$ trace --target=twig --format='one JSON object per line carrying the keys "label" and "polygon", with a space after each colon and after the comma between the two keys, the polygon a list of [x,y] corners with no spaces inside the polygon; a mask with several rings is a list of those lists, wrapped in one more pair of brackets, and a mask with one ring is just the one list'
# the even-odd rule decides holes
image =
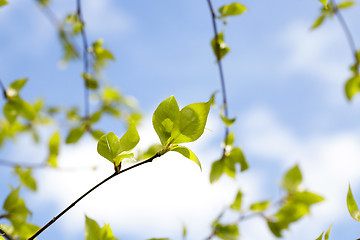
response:
{"label": "twig", "polygon": [[[78,18],[83,25],[82,24],[81,30],[81,34],[83,45],[83,64],[84,62],[83,70],[85,74],[89,73],[89,71],[88,46],[87,35],[85,29],[85,22],[83,18],[81,4],[81,0],[77,0],[77,14]],[[85,115],[85,119],[88,119],[90,115],[90,101],[89,90],[87,86],[86,87],[86,82],[84,81],[84,98]]]}
{"label": "twig", "polygon": [[6,87],[5,86],[0,77],[0,84],[1,90],[3,93],[4,98],[7,99]]}
{"label": "twig", "polygon": [[[207,0],[208,5],[210,10],[212,20],[212,24],[215,37],[215,48],[218,67],[219,71],[221,86],[223,99],[224,111],[224,115],[227,119],[228,117],[227,96],[226,92],[225,79],[224,75],[223,70],[220,53],[220,47],[218,43],[218,32],[216,22],[216,15],[215,13],[212,5],[211,0]],[[227,137],[229,133],[229,129],[226,125],[225,130],[225,134],[223,154],[227,153],[226,152],[227,141]]]}
{"label": "twig", "polygon": [[136,167],[143,165],[143,164],[152,162],[155,158],[162,156],[159,152],[152,157],[148,159],[138,163],[132,166],[118,172],[115,172],[111,175],[93,187],[76,200],[60,213],[51,220],[44,226],[33,235],[27,240],[32,240],[40,234],[50,226],[63,215],[73,207],[80,201],[90,193],[100,186],[114,177]]}
{"label": "twig", "polygon": [[8,240],[14,240],[14,238],[6,233],[5,231],[0,228],[0,236],[1,236],[7,239]]}

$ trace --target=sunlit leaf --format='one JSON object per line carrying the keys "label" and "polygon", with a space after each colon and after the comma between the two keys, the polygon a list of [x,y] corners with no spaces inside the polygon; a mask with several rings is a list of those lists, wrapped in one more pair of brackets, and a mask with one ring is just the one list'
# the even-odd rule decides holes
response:
{"label": "sunlit leaf", "polygon": [[224,172],[224,162],[221,158],[220,160],[214,161],[212,164],[210,174],[210,183],[215,183],[221,176]]}
{"label": "sunlit leaf", "polygon": [[226,44],[224,41],[224,37],[223,32],[222,32],[217,35],[217,37],[212,38],[211,44],[213,51],[218,60],[221,60],[230,50],[230,49]]}
{"label": "sunlit leaf", "polygon": [[325,9],[327,9],[327,0],[319,0],[324,6]]}
{"label": "sunlit leaf", "polygon": [[235,122],[236,118],[231,118],[233,119],[227,118],[221,115],[221,118],[224,123],[225,123],[227,127],[229,127]]}
{"label": "sunlit leaf", "polygon": [[258,202],[251,205],[250,205],[249,209],[255,211],[260,212],[265,210],[269,207],[270,201],[268,200],[266,201]]}
{"label": "sunlit leaf", "polygon": [[99,140],[105,133],[103,131],[99,130],[93,130],[92,129],[91,134],[94,138],[95,140]]}
{"label": "sunlit leaf", "polygon": [[340,3],[339,2],[338,7],[339,9],[344,8],[348,8],[354,6],[356,3],[353,1],[345,1]]}
{"label": "sunlit leaf", "polygon": [[0,0],[0,7],[1,7],[5,5],[9,3],[5,0]]}
{"label": "sunlit leaf", "polygon": [[240,211],[241,209],[242,197],[243,195],[241,191],[239,190],[234,201],[230,206],[231,209],[235,211]]}
{"label": "sunlit leaf", "polygon": [[136,128],[134,124],[131,124],[129,128],[125,133],[120,139],[120,147],[119,151],[122,152],[127,151],[131,151],[138,143],[140,139],[139,135]]}
{"label": "sunlit leaf", "polygon": [[311,28],[311,29],[315,29],[319,27],[324,21],[326,16],[324,15],[322,15],[318,17],[313,24]]}
{"label": "sunlit leaf", "polygon": [[202,170],[201,165],[201,164],[199,160],[195,154],[189,149],[187,147],[181,146],[176,146],[176,147],[171,149],[171,151],[175,151],[181,154],[185,157],[195,162]]}
{"label": "sunlit leaf", "polygon": [[171,133],[171,139],[173,140],[172,144],[180,143],[191,142],[196,140],[203,134],[207,119],[210,108],[210,101],[206,102],[194,103],[187,106],[182,109],[178,115],[175,120],[173,129]]}
{"label": "sunlit leaf", "polygon": [[120,148],[120,142],[118,138],[114,133],[110,132],[102,136],[98,142],[97,149],[98,153],[103,157],[107,159],[112,162],[113,162],[113,159],[119,154]]}
{"label": "sunlit leaf", "polygon": [[292,201],[297,202],[301,202],[299,203],[305,204],[309,206],[313,204],[319,203],[320,202],[324,200],[324,198],[314,193],[306,191],[297,191],[291,195],[292,199]]}
{"label": "sunlit leaf", "polygon": [[358,75],[356,76],[351,78],[346,82],[345,87],[345,92],[348,99],[349,100],[351,100],[354,95],[359,92],[360,92],[360,75]]}
{"label": "sunlit leaf", "polygon": [[100,228],[97,222],[90,218],[86,216],[85,217],[85,240],[97,240],[101,239],[100,236]]}
{"label": "sunlit leaf", "polygon": [[96,78],[91,74],[87,73],[82,73],[82,76],[85,82],[86,87],[90,89],[95,90],[98,88],[98,82]]}
{"label": "sunlit leaf", "polygon": [[19,178],[21,183],[28,188],[33,191],[36,191],[37,187],[36,181],[35,180],[32,176],[32,171],[29,167],[29,169],[25,169],[18,167],[17,166],[14,170],[14,172]]}
{"label": "sunlit leaf", "polygon": [[174,96],[171,96],[160,103],[160,104],[155,111],[152,118],[153,126],[157,134],[158,135],[162,145],[165,145],[170,137],[173,129],[175,120],[177,117],[179,113],[179,107],[176,100]]}
{"label": "sunlit leaf", "polygon": [[237,240],[239,236],[239,233],[238,226],[233,224],[229,225],[225,225],[218,223],[217,223],[214,230],[215,234],[220,238],[226,240]]}
{"label": "sunlit leaf", "polygon": [[324,240],[329,240],[329,237],[331,229],[332,226],[330,226],[325,234]]}
{"label": "sunlit leaf", "polygon": [[97,111],[95,112],[91,115],[89,120],[90,120],[91,123],[95,123],[99,121],[102,115],[102,111]]}
{"label": "sunlit leaf", "polygon": [[49,156],[47,162],[50,166],[55,167],[57,167],[57,157],[59,153],[60,135],[58,131],[56,131],[50,139],[49,142]]}
{"label": "sunlit leaf", "polygon": [[243,5],[239,3],[235,2],[236,3],[230,3],[232,4],[225,5],[219,8],[219,13],[221,14],[220,18],[221,17],[233,16],[241,14],[247,10],[247,8]]}
{"label": "sunlit leaf", "polygon": [[134,160],[134,154],[132,153],[121,153],[119,154],[114,158],[112,162],[114,162],[116,166],[119,166],[120,162],[124,160],[125,159],[129,159]]}
{"label": "sunlit leaf", "polygon": [[76,127],[71,129],[66,139],[66,143],[68,144],[75,143],[82,137],[85,132],[85,127],[81,125],[81,126]]}
{"label": "sunlit leaf", "polygon": [[314,240],[322,240],[322,239],[324,232],[322,232],[320,236]]}
{"label": "sunlit leaf", "polygon": [[3,111],[6,118],[9,122],[9,123],[13,123],[16,119],[18,114],[17,106],[11,101],[7,101],[4,106]]}
{"label": "sunlit leaf", "polygon": [[18,96],[19,92],[23,87],[26,84],[27,80],[28,79],[18,79],[10,84],[10,85],[6,91],[6,93],[7,97],[11,98],[13,97]]}
{"label": "sunlit leaf", "polygon": [[302,176],[299,168],[296,164],[296,166],[292,168],[287,172],[283,178],[281,185],[283,188],[289,192],[293,192],[297,190],[298,188],[298,187],[302,181]]}
{"label": "sunlit leaf", "polygon": [[348,210],[353,219],[354,219],[359,222],[360,222],[360,212],[356,202],[352,193],[350,185],[349,186],[349,187],[347,195],[347,204]]}

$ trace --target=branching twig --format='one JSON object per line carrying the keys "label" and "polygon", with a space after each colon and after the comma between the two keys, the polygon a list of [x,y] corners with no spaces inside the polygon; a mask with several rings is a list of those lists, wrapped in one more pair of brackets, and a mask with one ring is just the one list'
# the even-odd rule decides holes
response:
{"label": "branching twig", "polygon": [[148,159],[138,163],[132,166],[118,172],[115,172],[111,175],[93,187],[76,200],[60,213],[51,220],[44,226],[33,235],[27,240],[32,240],[40,234],[50,226],[63,215],[73,207],[80,201],[90,193],[100,186],[114,177],[123,173],[129,170],[142,165],[146,163],[150,163],[151,162],[156,158],[162,156],[160,155],[162,154],[158,153],[152,157]]}
{"label": "branching twig", "polygon": [[[220,53],[220,47],[218,43],[218,32],[216,22],[216,15],[212,5],[211,0],[207,0],[208,5],[210,10],[212,20],[212,24],[215,37],[214,36],[215,42],[215,48],[217,61],[219,72],[221,85],[223,100],[224,111],[224,115],[227,119],[229,117],[228,114],[227,99],[225,81],[223,70]],[[224,146],[223,152],[225,155],[227,143],[227,137],[229,133],[229,129],[226,125],[225,129],[225,133]]]}

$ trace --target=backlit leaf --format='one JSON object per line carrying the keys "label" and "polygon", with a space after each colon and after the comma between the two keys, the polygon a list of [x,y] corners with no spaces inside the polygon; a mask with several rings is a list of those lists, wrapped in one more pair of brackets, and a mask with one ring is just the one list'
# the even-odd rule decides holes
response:
{"label": "backlit leaf", "polygon": [[183,146],[176,146],[176,147],[171,149],[171,151],[175,151],[180,153],[181,154],[185,157],[195,162],[202,170],[201,165],[201,164],[199,160],[195,154],[189,149]]}
{"label": "backlit leaf", "polygon": [[19,92],[23,87],[26,84],[27,80],[28,79],[18,79],[10,84],[10,85],[6,91],[6,95],[11,98],[17,96],[18,96]]}
{"label": "backlit leaf", "polygon": [[36,191],[37,187],[36,181],[35,180],[32,176],[32,170],[30,169],[25,169],[18,167],[16,167],[14,171],[14,172],[19,178],[21,183],[28,188],[33,191]]}
{"label": "backlit leaf", "polygon": [[348,99],[349,100],[351,100],[354,95],[360,91],[360,75],[355,76],[357,77],[353,77],[348,80],[345,85],[345,92]]}
{"label": "backlit leaf", "polygon": [[196,140],[203,134],[207,119],[210,108],[210,101],[206,102],[194,103],[187,106],[182,109],[178,115],[175,120],[173,129],[171,133],[171,139],[173,140],[172,144],[180,143],[191,142]]}
{"label": "backlit leaf", "polygon": [[85,132],[85,127],[81,125],[81,126],[76,127],[70,130],[70,131],[66,139],[66,143],[68,144],[75,143],[82,137]]}
{"label": "backlit leaf", "polygon": [[239,3],[235,2],[228,5],[223,6],[219,8],[219,11],[221,15],[221,17],[232,16],[238,15],[241,14],[247,10],[247,8],[243,5]]}
{"label": "backlit leaf", "polygon": [[0,7],[1,7],[5,5],[9,3],[5,0],[0,0]]}
{"label": "backlit leaf", "polygon": [[221,176],[224,172],[224,162],[221,158],[220,160],[214,161],[212,164],[210,174],[210,183],[215,183]]}
{"label": "backlit leaf", "polygon": [[240,211],[241,209],[242,197],[243,195],[241,191],[239,190],[234,201],[230,206],[231,209],[236,211]]}
{"label": "backlit leaf", "polygon": [[338,7],[339,9],[344,8],[348,8],[354,6],[356,3],[353,1],[345,1],[340,3],[339,2]]}
{"label": "backlit leaf", "polygon": [[233,119],[227,118],[221,115],[221,118],[224,123],[225,123],[227,127],[229,127],[235,122],[236,118],[231,118]]}
{"label": "backlit leaf", "polygon": [[217,60],[221,60],[230,50],[230,49],[226,44],[224,41],[224,37],[223,32],[220,33],[216,36],[218,37],[214,37],[211,42],[211,45],[214,53],[217,58]]}
{"label": "backlit leaf", "polygon": [[319,0],[324,6],[325,9],[327,9],[327,0]]}
{"label": "backlit leaf", "polygon": [[281,186],[286,190],[289,192],[295,192],[302,181],[302,176],[299,168],[296,164],[296,166],[290,169],[285,175],[282,181]]}
{"label": "backlit leaf", "polygon": [[349,186],[349,187],[347,195],[347,204],[348,210],[353,219],[354,219],[359,222],[360,222],[360,212],[356,202],[355,201],[354,197],[352,193],[350,185]]}
{"label": "backlit leaf", "polygon": [[325,234],[324,240],[329,240],[329,237],[331,229],[332,226],[331,225]]}
{"label": "backlit leaf", "polygon": [[322,239],[324,232],[322,232],[320,236],[314,240],[322,240]]}
{"label": "backlit leaf", "polygon": [[324,15],[322,15],[318,17],[313,24],[311,28],[311,29],[315,29],[319,27],[323,22],[324,21],[326,16]]}
{"label": "backlit leaf", "polygon": [[120,147],[119,151],[122,152],[127,151],[131,151],[138,143],[140,139],[139,135],[136,128],[134,124],[131,124],[129,128],[121,138],[120,141]]}
{"label": "backlit leaf", "polygon": [[237,225],[230,224],[232,225],[225,225],[218,223],[215,226],[214,233],[215,231],[216,236],[224,240],[237,240],[239,236],[239,232],[238,227]]}
{"label": "backlit leaf", "polygon": [[96,78],[91,74],[87,73],[82,73],[82,76],[85,82],[86,87],[90,89],[95,90],[98,88],[98,82]]}
{"label": "backlit leaf", "polygon": [[101,239],[100,236],[100,228],[97,222],[90,218],[86,216],[85,215],[86,220],[85,221],[85,240],[97,240]]}
{"label": "backlit leaf", "polygon": [[250,206],[249,208],[251,208],[249,209],[257,212],[260,212],[265,210],[269,207],[270,201],[268,200],[269,201],[264,201],[255,203],[251,205]]}
{"label": "backlit leaf", "polygon": [[173,129],[175,120],[177,117],[179,113],[179,107],[176,100],[174,96],[171,96],[160,103],[160,104],[154,112],[152,122],[153,122],[153,126],[157,134],[158,135],[162,145],[165,145],[170,137]]}
{"label": "backlit leaf", "polygon": [[112,162],[113,162],[113,159],[119,154],[120,148],[120,142],[118,138],[114,133],[110,132],[102,136],[98,142],[97,149],[98,153],[103,157],[107,159]]}

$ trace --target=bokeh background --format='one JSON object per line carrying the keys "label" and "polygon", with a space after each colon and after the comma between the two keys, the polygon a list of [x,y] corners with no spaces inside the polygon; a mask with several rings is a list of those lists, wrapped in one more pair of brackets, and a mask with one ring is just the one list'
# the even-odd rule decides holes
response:
{"label": "bokeh background", "polygon": [[[310,28],[322,4],[316,0],[272,1],[263,0],[253,1],[243,0],[249,11],[238,17],[229,18],[226,26],[218,25],[225,33],[225,40],[232,50],[223,60],[228,94],[230,115],[238,120],[232,128],[236,135],[236,144],[241,146],[251,168],[233,180],[224,175],[215,185],[209,185],[210,164],[221,156],[221,144],[224,129],[215,109],[210,115],[205,133],[197,142],[188,145],[198,156],[203,166],[202,173],[194,163],[174,153],[170,153],[160,159],[115,178],[87,197],[39,237],[39,239],[84,239],[85,214],[101,223],[109,223],[117,237],[127,240],[166,237],[181,239],[182,225],[187,227],[189,239],[203,239],[211,233],[210,225],[221,210],[232,202],[239,188],[244,192],[244,207],[255,201],[281,198],[282,194],[279,184],[284,173],[297,163],[303,172],[304,187],[325,197],[326,201],[313,207],[310,215],[293,225],[284,235],[284,239],[315,239],[332,224],[331,239],[355,239],[360,237],[360,225],[350,217],[346,205],[346,193],[350,182],[355,197],[360,203],[360,97],[355,97],[351,103],[345,98],[344,87],[353,59],[342,30],[335,19],[327,20],[320,29],[311,32]],[[134,96],[145,115],[139,130],[141,139],[139,147],[144,148],[158,141],[151,122],[152,113],[160,102],[171,95],[176,97],[181,107],[194,102],[206,101],[213,92],[220,89],[218,71],[210,44],[213,35],[210,15],[206,1],[130,1],[88,0],[83,2],[83,12],[90,43],[103,37],[105,47],[113,52],[116,61],[108,65],[103,75],[104,81],[116,85],[125,95]],[[42,96],[48,104],[76,105],[82,108],[83,98],[82,65],[80,61],[72,62],[65,68],[59,64],[62,54],[56,31],[33,0],[11,1],[0,9],[0,77],[6,85],[19,78],[28,77],[29,81],[22,92],[23,98],[32,101]],[[35,194],[23,188],[21,193],[33,214],[31,221],[43,225],[89,188],[113,172],[113,165],[96,153],[96,143],[89,135],[75,145],[62,146],[59,163],[63,167],[84,167],[83,171],[36,170],[35,176],[38,181],[38,190]],[[28,163],[42,162],[46,157],[46,146],[33,144],[30,136],[23,136],[14,143],[6,143],[0,151],[1,158]],[[274,239],[263,220],[255,218],[240,224],[242,239]],[[356,6],[343,13],[356,41],[360,41],[360,7]],[[9,184],[18,184],[10,169],[0,165],[0,203],[9,193]],[[75,0],[52,0],[51,7],[58,17],[74,12]],[[122,135],[127,128],[120,121],[103,120],[101,129]],[[40,129],[44,145],[52,132],[49,128]],[[89,171],[88,167],[99,165],[98,171]],[[214,1],[216,7],[228,2]],[[221,94],[217,94],[217,100],[220,105]]]}

